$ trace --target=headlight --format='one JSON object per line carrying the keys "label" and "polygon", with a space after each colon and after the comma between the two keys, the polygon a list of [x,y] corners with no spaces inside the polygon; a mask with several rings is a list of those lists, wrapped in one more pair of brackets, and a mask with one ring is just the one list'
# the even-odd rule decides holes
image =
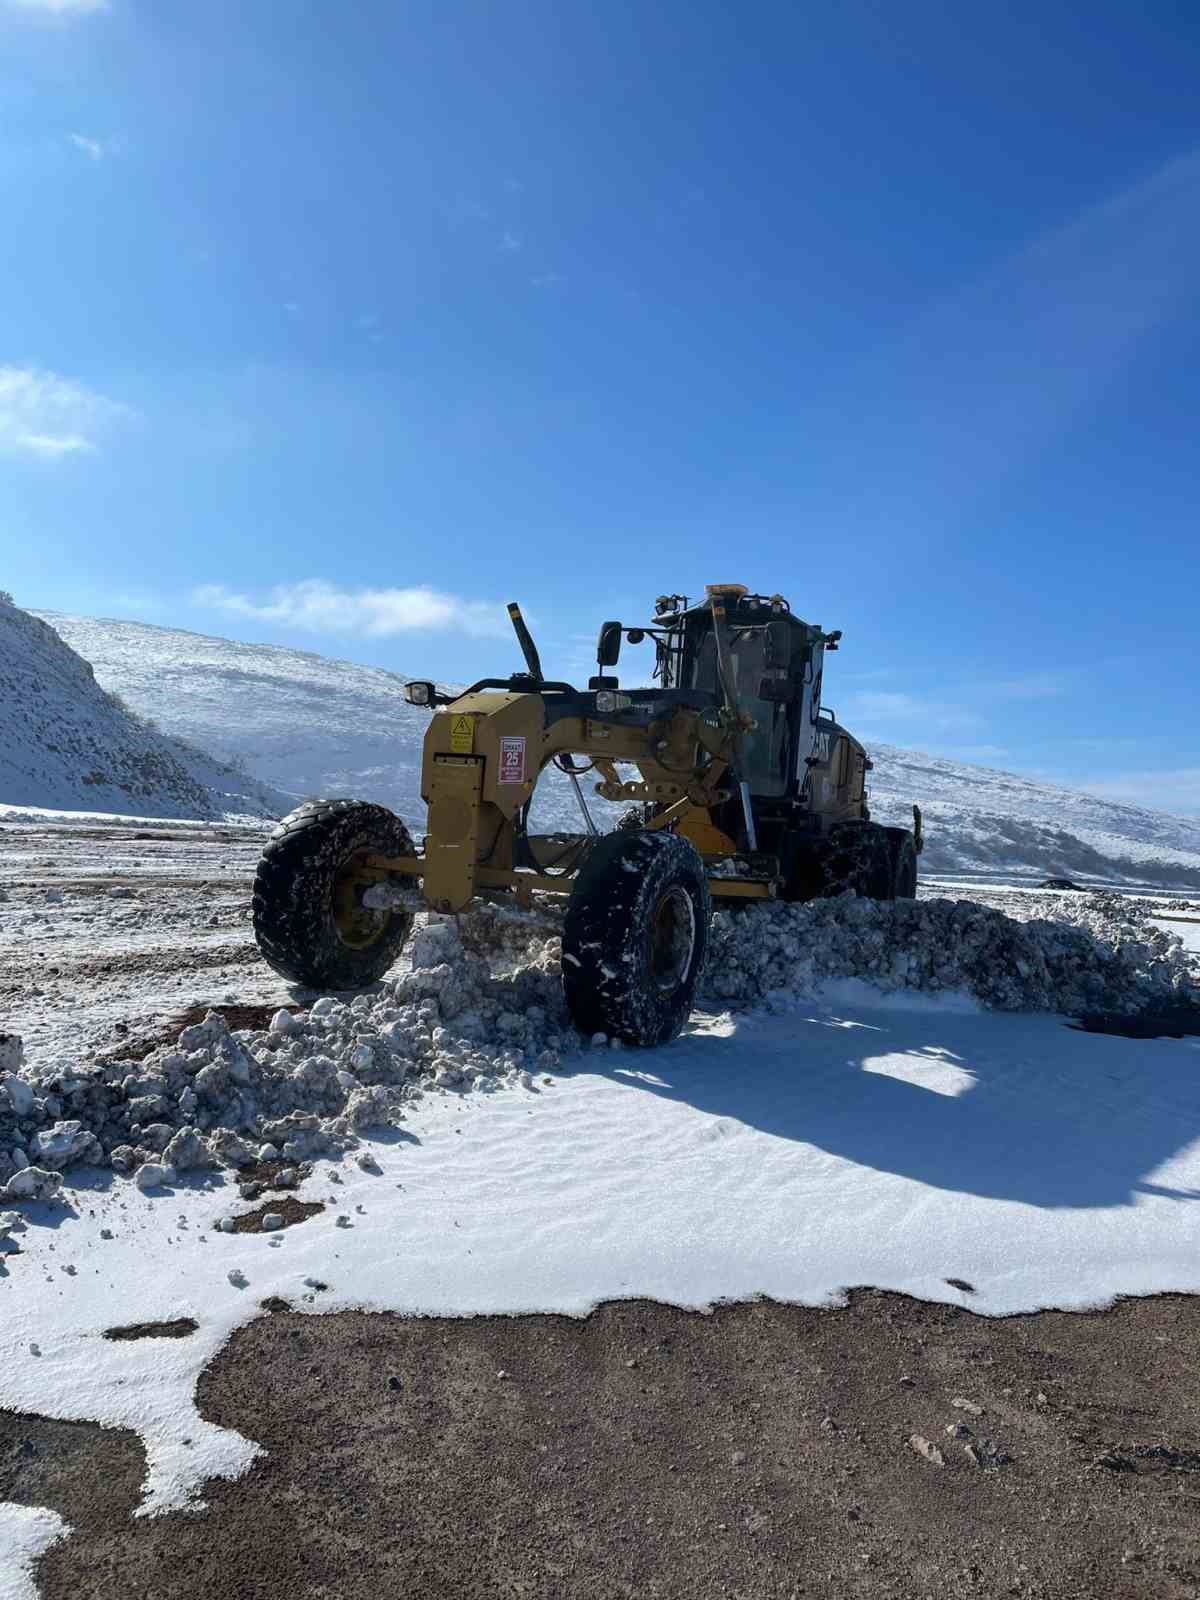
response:
{"label": "headlight", "polygon": [[632,703],[632,699],[630,695],[610,690],[599,690],[595,696],[595,708],[598,713],[603,715],[612,713],[629,707]]}
{"label": "headlight", "polygon": [[433,704],[435,695],[435,686],[431,681],[415,680],[406,684],[404,691],[406,700],[410,704],[418,706],[428,706]]}

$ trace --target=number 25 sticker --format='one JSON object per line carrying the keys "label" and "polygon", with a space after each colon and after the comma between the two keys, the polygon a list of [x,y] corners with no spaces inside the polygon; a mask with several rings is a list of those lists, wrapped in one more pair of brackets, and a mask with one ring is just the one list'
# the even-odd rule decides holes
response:
{"label": "number 25 sticker", "polygon": [[505,736],[500,738],[500,763],[498,780],[499,784],[521,784],[525,783],[526,751],[526,740],[524,736]]}

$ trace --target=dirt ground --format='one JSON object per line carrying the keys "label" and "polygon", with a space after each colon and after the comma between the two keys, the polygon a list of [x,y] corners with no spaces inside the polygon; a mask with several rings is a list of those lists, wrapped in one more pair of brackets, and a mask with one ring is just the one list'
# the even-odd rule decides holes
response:
{"label": "dirt ground", "polygon": [[1122,1302],[1109,1312],[988,1318],[863,1289],[843,1309],[815,1310],[758,1302],[697,1314],[643,1302],[609,1303],[584,1321],[548,1316],[417,1320],[382,1314],[303,1315],[280,1307],[240,1331],[199,1381],[202,1414],[258,1440],[267,1450],[242,1481],[209,1485],[208,1511],[132,1521],[144,1464],[136,1436],[89,1426],[0,1414],[0,1497],[57,1508],[77,1531],[42,1560],[37,1576],[45,1600],[120,1594],[124,1600],[313,1596],[352,1600],[431,1597],[863,1597],[1194,1597],[1200,1586],[1200,1299],[1172,1296]]}

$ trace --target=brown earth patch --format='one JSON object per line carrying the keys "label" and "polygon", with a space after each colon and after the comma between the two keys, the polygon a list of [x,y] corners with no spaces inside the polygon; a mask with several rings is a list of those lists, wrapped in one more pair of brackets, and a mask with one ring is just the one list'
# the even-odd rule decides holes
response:
{"label": "brown earth patch", "polygon": [[276,1012],[282,1008],[294,1014],[302,1008],[297,1005],[259,1004],[216,1004],[192,1006],[173,1012],[152,1029],[123,1037],[97,1054],[99,1060],[143,1060],[158,1048],[176,1043],[181,1032],[186,1028],[203,1021],[210,1011],[215,1011],[223,1017],[230,1030],[265,1030]]}
{"label": "brown earth patch", "polygon": [[[545,1316],[417,1319],[361,1312],[322,1316],[280,1311],[240,1329],[199,1380],[201,1414],[267,1447],[243,1480],[207,1485],[208,1513],[127,1520],[137,1496],[127,1474],[123,1515],[75,1517],[81,1529],[38,1563],[44,1600],[117,1593],[129,1600],[208,1600],[214,1591],[253,1600],[283,1593],[340,1600],[545,1597],[782,1600],[903,1600],[942,1595],[1035,1600],[1185,1600],[1200,1588],[1200,1300],[1176,1295],[1121,1302],[1107,1312],[994,1318],[861,1289],[839,1310],[758,1303],[718,1306],[709,1316],[640,1301],[604,1305],[586,1319]],[[109,1495],[108,1456],[121,1439],[94,1431],[92,1493]],[[47,1479],[36,1502],[63,1507]]]}
{"label": "brown earth patch", "polygon": [[262,1218],[271,1212],[282,1217],[284,1228],[296,1225],[323,1211],[324,1203],[316,1201],[300,1201],[292,1194],[284,1194],[270,1199],[254,1210],[240,1214],[234,1220],[233,1233],[263,1233]]}
{"label": "brown earth patch", "polygon": [[148,1322],[114,1327],[104,1330],[103,1338],[112,1341],[133,1341],[150,1338],[181,1338],[189,1336],[197,1330],[198,1324],[193,1318],[180,1318],[168,1321]]}
{"label": "brown earth patch", "polygon": [[[121,1429],[105,1429],[94,1423],[62,1421],[23,1413],[0,1411],[0,1499],[28,1506],[46,1506],[57,1510],[81,1535],[88,1530],[100,1535],[105,1528],[122,1526],[139,1499],[146,1466],[143,1446],[135,1433]],[[84,1585],[80,1594],[95,1594],[97,1589]]]}

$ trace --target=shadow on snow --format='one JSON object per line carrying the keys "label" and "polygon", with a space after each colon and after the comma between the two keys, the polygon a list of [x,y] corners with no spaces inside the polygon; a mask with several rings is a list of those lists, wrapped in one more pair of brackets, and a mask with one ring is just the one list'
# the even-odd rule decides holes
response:
{"label": "shadow on snow", "polygon": [[742,1019],[732,1037],[693,1032],[634,1066],[628,1054],[607,1066],[608,1076],[788,1141],[825,1151],[867,1168],[898,1175],[936,1188],[1050,1208],[1127,1206],[1144,1194],[1184,1201],[1200,1199],[1200,1190],[1151,1181],[1151,1175],[1200,1135],[1200,1058],[1196,1046],[1171,1040],[1139,1041],[1070,1031],[1061,1019],[1042,1015],[860,1009],[832,1011],[815,1004],[786,1016]]}

